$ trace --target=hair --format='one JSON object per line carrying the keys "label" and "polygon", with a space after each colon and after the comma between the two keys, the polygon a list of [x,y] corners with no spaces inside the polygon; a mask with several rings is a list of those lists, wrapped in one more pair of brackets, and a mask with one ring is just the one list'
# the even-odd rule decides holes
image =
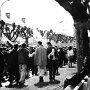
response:
{"label": "hair", "polygon": [[18,49],[18,44],[15,44],[14,47],[14,49]]}
{"label": "hair", "polygon": [[2,52],[2,48],[0,46],[0,54]]}
{"label": "hair", "polygon": [[72,48],[72,46],[69,46],[68,50],[71,50]]}
{"label": "hair", "polygon": [[26,43],[23,43],[22,46],[22,48],[26,48],[27,47]]}
{"label": "hair", "polygon": [[51,45],[51,42],[47,42],[47,45]]}
{"label": "hair", "polygon": [[37,44],[42,45],[42,42],[40,41],[37,42],[39,43]]}

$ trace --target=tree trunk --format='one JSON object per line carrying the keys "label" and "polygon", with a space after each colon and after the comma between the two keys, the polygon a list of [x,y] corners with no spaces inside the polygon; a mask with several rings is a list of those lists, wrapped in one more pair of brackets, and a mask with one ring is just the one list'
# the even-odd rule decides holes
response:
{"label": "tree trunk", "polygon": [[26,38],[26,43],[28,46],[28,38]]}
{"label": "tree trunk", "polygon": [[76,40],[77,44],[77,69],[78,73],[82,68],[84,59],[84,57],[89,55],[89,42],[88,44],[89,41],[88,36],[87,27],[85,27],[86,25],[86,23],[77,22],[75,23],[76,33],[76,38],[77,42]]}

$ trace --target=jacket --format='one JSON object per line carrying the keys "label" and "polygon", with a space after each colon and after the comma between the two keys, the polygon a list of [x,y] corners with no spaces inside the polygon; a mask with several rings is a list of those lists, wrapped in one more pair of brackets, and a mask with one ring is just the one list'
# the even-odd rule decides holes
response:
{"label": "jacket", "polygon": [[46,66],[47,64],[47,58],[46,49],[42,46],[38,46],[40,47],[36,48],[34,59],[34,61],[35,65],[40,66]]}

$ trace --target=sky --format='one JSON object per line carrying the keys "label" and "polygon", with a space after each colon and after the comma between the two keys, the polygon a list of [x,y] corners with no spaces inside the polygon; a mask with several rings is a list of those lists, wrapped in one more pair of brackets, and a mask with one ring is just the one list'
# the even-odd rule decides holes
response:
{"label": "sky", "polygon": [[[19,24],[23,26],[25,26],[25,25],[29,27],[34,28],[34,29],[37,28],[41,30],[48,30],[52,29],[54,32],[64,34],[71,36],[73,36],[74,32],[74,25],[73,27],[74,22],[72,16],[62,7],[55,1],[53,0],[11,0],[6,2],[2,5],[1,9],[2,13],[1,11],[1,18],[7,22],[11,23],[14,22],[17,24]],[[5,13],[10,13],[10,19],[6,18]],[[26,23],[24,24],[21,20],[21,18],[26,18]],[[4,1],[6,0],[0,0],[0,6]]]}

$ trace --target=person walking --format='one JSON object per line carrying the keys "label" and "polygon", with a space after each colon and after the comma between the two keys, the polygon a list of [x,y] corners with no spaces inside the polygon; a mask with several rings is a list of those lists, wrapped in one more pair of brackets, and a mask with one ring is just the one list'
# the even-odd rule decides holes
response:
{"label": "person walking", "polygon": [[38,46],[35,51],[34,62],[38,69],[39,78],[39,82],[44,82],[43,77],[45,72],[46,64],[47,66],[47,61],[46,50],[42,44],[42,42],[40,41],[38,41]]}
{"label": "person walking", "polygon": [[19,84],[22,88],[24,85],[25,79],[27,72],[27,65],[28,61],[27,63],[28,59],[29,51],[27,50],[25,42],[24,44],[22,44],[21,48],[18,52],[18,59],[20,72],[20,77]]}
{"label": "person walking", "polygon": [[50,82],[56,81],[55,80],[55,76],[57,68],[57,63],[56,59],[57,55],[55,48],[53,47],[52,46],[50,42],[48,42],[47,45],[48,46],[47,50],[47,54],[48,64],[49,76]]}

